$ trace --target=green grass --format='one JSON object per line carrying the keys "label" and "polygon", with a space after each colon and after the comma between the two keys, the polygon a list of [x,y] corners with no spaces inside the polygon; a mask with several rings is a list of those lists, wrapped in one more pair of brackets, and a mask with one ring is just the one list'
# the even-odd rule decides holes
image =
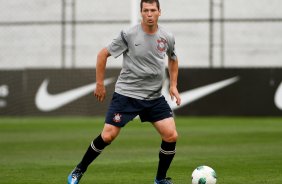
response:
{"label": "green grass", "polygon": [[[263,184],[282,184],[282,118],[228,118],[220,117],[191,118],[178,117],[176,121],[179,134],[179,140],[177,146],[177,153],[169,171],[168,175],[174,178],[174,184],[190,184],[191,173],[198,165],[208,165],[216,170],[218,177],[218,184],[244,184],[248,183]],[[103,126],[103,118],[5,118],[1,117],[0,122],[0,184],[59,184],[66,183],[67,175],[80,160],[91,141],[101,130]],[[160,139],[157,133],[149,123],[141,124],[138,119],[129,124],[122,130],[120,135],[89,168],[80,184],[127,184],[131,183],[152,184],[157,165]]]}

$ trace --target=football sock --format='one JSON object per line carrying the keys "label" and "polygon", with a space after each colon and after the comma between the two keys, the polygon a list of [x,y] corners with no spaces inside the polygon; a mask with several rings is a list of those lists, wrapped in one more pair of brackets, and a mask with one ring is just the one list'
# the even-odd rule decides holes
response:
{"label": "football sock", "polygon": [[159,154],[159,162],[157,174],[156,178],[157,180],[161,180],[165,178],[166,176],[167,171],[170,166],[171,163],[176,152],[176,142],[169,143],[169,142],[162,141],[162,142]]}
{"label": "football sock", "polygon": [[104,148],[110,144],[105,142],[104,141],[101,136],[101,133],[100,135],[96,137],[97,138],[93,140],[87,150],[81,161],[77,166],[79,168],[80,168],[83,173],[87,170],[87,168],[93,161],[96,157],[100,155]]}

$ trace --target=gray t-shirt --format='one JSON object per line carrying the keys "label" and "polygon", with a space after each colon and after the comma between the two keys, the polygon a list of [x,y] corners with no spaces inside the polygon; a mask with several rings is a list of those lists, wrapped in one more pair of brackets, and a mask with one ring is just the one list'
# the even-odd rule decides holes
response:
{"label": "gray t-shirt", "polygon": [[162,85],[165,78],[165,53],[172,59],[176,61],[177,57],[175,51],[175,43],[174,36],[170,33],[166,31],[163,27],[159,26],[158,31],[154,34],[148,34],[143,31],[141,23],[126,30],[121,31],[120,35],[106,48],[112,56],[116,58],[122,54],[123,54],[123,66],[115,87],[115,92],[130,97],[143,100],[150,100],[155,99],[161,96]]}

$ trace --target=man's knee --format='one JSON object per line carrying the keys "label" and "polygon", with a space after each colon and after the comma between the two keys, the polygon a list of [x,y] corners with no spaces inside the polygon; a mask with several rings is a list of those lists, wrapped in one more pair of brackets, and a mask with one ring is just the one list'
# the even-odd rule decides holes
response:
{"label": "man's knee", "polygon": [[109,143],[111,143],[115,138],[116,137],[108,133],[102,133],[102,135],[101,135],[104,142]]}
{"label": "man's knee", "polygon": [[170,132],[163,136],[163,140],[167,142],[177,142],[178,136],[178,135],[177,131],[173,131],[171,132]]}
{"label": "man's knee", "polygon": [[120,128],[109,124],[105,124],[104,128],[101,134],[103,141],[107,143],[111,143],[118,135],[120,131]]}

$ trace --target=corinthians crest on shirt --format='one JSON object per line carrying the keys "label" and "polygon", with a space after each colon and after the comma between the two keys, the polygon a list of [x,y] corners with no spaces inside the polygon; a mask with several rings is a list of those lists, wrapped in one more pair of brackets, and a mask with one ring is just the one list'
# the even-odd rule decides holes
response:
{"label": "corinthians crest on shirt", "polygon": [[117,123],[121,122],[121,119],[122,115],[118,113],[114,114],[114,116],[113,120],[116,124]]}
{"label": "corinthians crest on shirt", "polygon": [[157,47],[158,51],[163,52],[165,52],[167,49],[168,45],[167,44],[167,40],[161,37],[159,37],[161,38],[157,40]]}

